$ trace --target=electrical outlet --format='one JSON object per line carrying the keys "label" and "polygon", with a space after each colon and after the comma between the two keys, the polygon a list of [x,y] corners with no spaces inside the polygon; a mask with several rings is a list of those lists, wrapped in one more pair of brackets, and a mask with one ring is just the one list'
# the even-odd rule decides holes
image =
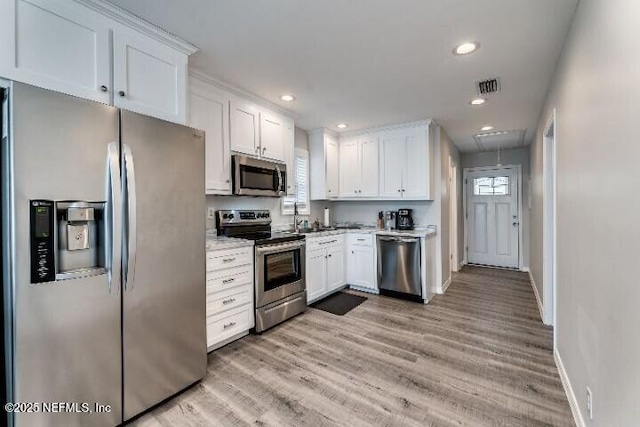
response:
{"label": "electrical outlet", "polygon": [[210,206],[207,210],[207,215],[208,219],[215,219],[215,208],[211,207]]}
{"label": "electrical outlet", "polygon": [[586,387],[587,403],[587,410],[589,417],[590,420],[593,420],[593,397],[591,389],[588,387]]}

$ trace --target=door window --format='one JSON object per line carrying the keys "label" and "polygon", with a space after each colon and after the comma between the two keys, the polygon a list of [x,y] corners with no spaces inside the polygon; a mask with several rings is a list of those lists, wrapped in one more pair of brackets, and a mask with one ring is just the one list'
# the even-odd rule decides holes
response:
{"label": "door window", "polygon": [[503,176],[501,177],[486,177],[474,178],[473,183],[473,194],[476,196],[497,196],[510,195],[509,176]]}

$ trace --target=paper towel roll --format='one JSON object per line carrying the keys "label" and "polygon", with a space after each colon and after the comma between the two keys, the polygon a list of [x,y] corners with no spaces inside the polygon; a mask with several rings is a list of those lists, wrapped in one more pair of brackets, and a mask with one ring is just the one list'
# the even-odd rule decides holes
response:
{"label": "paper towel roll", "polygon": [[323,222],[324,227],[330,227],[330,210],[329,208],[325,208],[324,211],[324,224]]}

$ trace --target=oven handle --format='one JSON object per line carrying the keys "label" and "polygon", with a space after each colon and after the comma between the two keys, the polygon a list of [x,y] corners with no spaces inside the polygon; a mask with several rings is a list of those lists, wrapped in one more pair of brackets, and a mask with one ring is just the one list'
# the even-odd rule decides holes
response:
{"label": "oven handle", "polygon": [[304,241],[300,242],[290,243],[285,244],[271,245],[266,245],[262,247],[256,247],[256,254],[261,254],[276,253],[286,251],[292,249],[296,249],[305,246],[305,242]]}

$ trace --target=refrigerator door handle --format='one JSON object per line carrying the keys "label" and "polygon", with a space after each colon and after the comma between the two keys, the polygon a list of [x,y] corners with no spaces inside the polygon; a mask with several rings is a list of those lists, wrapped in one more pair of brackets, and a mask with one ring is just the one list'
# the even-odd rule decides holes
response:
{"label": "refrigerator door handle", "polygon": [[111,294],[114,281],[118,281],[120,277],[121,267],[121,226],[122,202],[119,146],[117,142],[108,143],[106,180],[107,210],[105,225],[106,229],[105,231],[106,249],[105,254],[106,258],[108,281],[108,289]]}
{"label": "refrigerator door handle", "polygon": [[134,161],[131,148],[127,145],[123,143],[124,161],[124,175],[123,190],[126,195],[126,200],[124,206],[126,206],[125,220],[126,224],[125,228],[126,232],[126,241],[123,247],[126,254],[122,257],[126,259],[123,273],[125,290],[133,290],[136,264],[137,241],[136,236],[137,232],[136,213],[136,186]]}

